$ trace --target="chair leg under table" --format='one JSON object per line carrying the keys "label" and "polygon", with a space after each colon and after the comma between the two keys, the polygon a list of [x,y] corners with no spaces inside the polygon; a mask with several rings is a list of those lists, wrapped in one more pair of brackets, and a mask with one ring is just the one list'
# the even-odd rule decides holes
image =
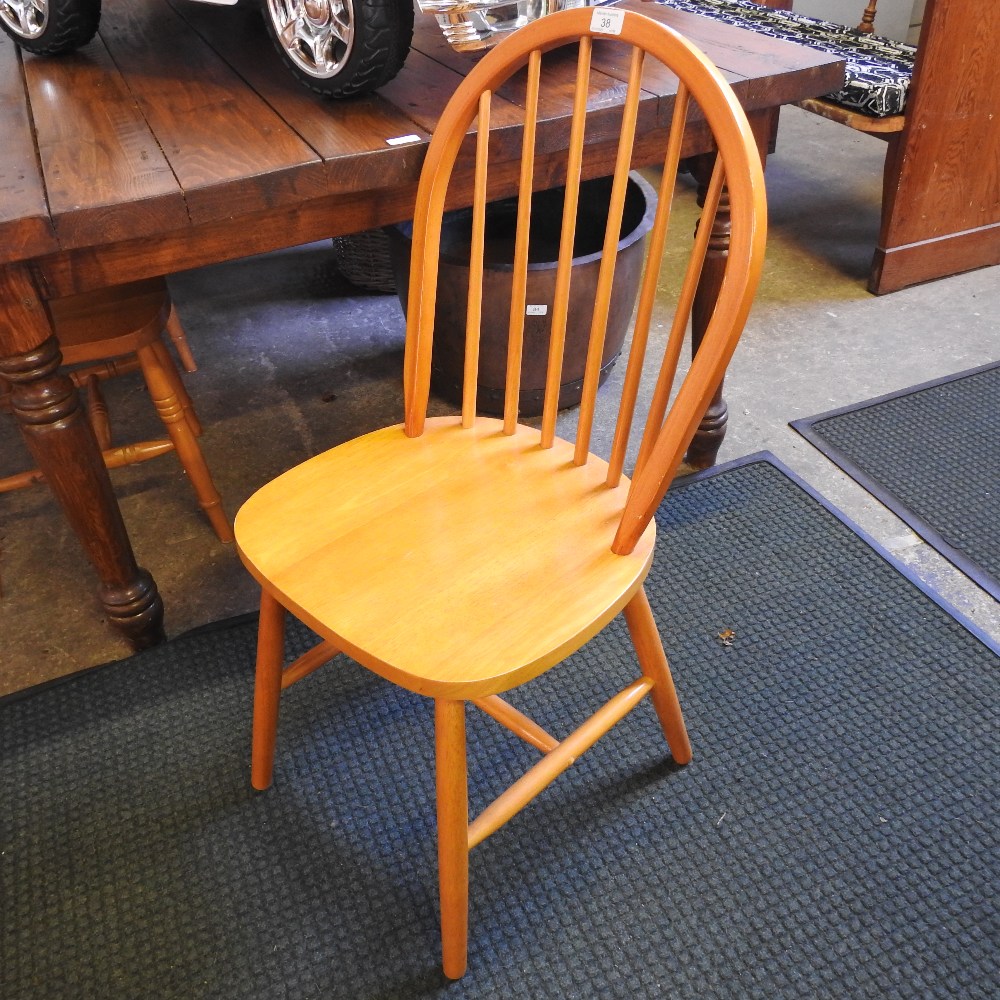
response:
{"label": "chair leg under table", "polygon": [[166,330],[172,342],[185,371],[191,373],[197,371],[197,365],[189,346],[186,336],[175,309],[172,304],[166,323]]}
{"label": "chair leg under table", "polygon": [[202,428],[198,419],[190,396],[166,346],[161,339],[157,339],[151,345],[166,374],[174,386],[175,393],[183,408],[185,418],[190,427],[193,434],[197,437],[202,435]]}
{"label": "chair leg under table", "polygon": [[222,508],[220,496],[213,483],[209,469],[186,416],[185,409],[175,390],[175,385],[153,346],[148,345],[139,348],[137,352],[142,370],[157,412],[166,429],[181,463],[187,473],[200,504],[220,540],[227,543],[234,539],[233,530]]}

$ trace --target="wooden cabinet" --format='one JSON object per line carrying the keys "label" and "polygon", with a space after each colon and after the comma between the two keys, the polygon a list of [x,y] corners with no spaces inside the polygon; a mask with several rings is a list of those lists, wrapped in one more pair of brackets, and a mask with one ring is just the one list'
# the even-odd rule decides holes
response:
{"label": "wooden cabinet", "polygon": [[919,42],[916,66],[902,131],[890,137],[885,167],[881,228],[869,282],[869,290],[879,294],[979,267],[1000,263],[1000,72],[995,61],[1000,43],[1000,3],[977,0],[927,0]]}

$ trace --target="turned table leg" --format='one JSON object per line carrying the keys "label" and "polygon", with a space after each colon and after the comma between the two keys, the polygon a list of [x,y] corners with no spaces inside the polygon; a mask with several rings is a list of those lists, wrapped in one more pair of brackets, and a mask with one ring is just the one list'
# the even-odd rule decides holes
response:
{"label": "turned table leg", "polygon": [[137,565],[100,451],[71,379],[59,371],[61,357],[49,317],[27,270],[11,267],[0,271],[0,374],[11,383],[11,406],[31,453],[100,578],[99,595],[111,624],[124,633],[136,650],[163,641],[163,604],[151,574]]}
{"label": "turned table leg", "polygon": [[[731,219],[728,189],[723,188],[709,240],[706,257],[692,309],[692,356],[697,352],[716,304],[724,276],[731,242]],[[685,465],[697,470],[713,467],[725,436],[729,410],[723,395],[723,379],[717,388],[696,431],[685,459]],[[773,110],[765,109],[748,115],[762,161],[766,164],[766,156],[776,130],[776,120]],[[685,164],[696,180],[698,205],[703,207],[716,157],[713,152],[689,158]]]}
{"label": "turned table leg", "polygon": [[[723,189],[710,236],[707,251],[692,310],[691,351],[693,356],[699,348],[720,291],[730,247],[730,212],[728,191]],[[721,380],[696,431],[685,458],[685,464],[694,469],[705,469],[714,465],[726,432],[728,408],[723,395],[723,384]],[[715,160],[715,153],[691,157],[686,163],[698,183],[697,196],[698,206],[703,207]]]}

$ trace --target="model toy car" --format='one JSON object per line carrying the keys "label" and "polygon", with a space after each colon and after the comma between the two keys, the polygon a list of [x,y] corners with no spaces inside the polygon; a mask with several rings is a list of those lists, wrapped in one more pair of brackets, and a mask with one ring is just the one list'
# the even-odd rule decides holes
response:
{"label": "model toy car", "polygon": [[[412,0],[242,0],[246,2],[260,2],[267,27],[281,58],[302,83],[326,97],[347,97],[370,92],[392,79],[400,70],[408,53],[412,36],[414,13]],[[418,0],[421,12],[435,15],[448,42],[460,51],[487,48],[509,32],[548,13],[567,8],[595,5],[601,0]],[[102,0],[0,0],[0,25],[21,47],[34,53],[52,55],[75,50],[90,41],[98,30]],[[198,0],[231,6],[241,0]]]}

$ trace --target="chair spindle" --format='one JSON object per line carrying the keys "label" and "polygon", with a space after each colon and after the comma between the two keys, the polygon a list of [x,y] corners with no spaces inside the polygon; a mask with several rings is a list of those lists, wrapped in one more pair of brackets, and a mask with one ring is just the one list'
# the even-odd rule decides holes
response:
{"label": "chair spindle", "polygon": [[[645,359],[651,322],[656,299],[659,267],[646,265],[637,304],[632,340],[611,451],[607,481],[609,487],[615,488],[620,481],[624,466]],[[682,81],[678,87],[672,118],[670,135],[663,165],[653,226],[648,238],[647,262],[659,262],[662,258],[668,231],[690,100],[690,95]],[[681,349],[679,337],[676,350]]]}
{"label": "chair spindle", "polygon": [[491,91],[484,91],[479,102],[474,183],[469,285],[468,289],[462,413],[462,426],[468,428],[475,422],[481,327],[485,239],[486,193],[491,100]]}
{"label": "chair spindle", "polygon": [[855,30],[862,34],[873,34],[875,29],[874,24],[877,13],[877,0],[870,0],[863,13],[861,21]]}
{"label": "chair spindle", "polygon": [[724,185],[724,170],[722,158],[717,158],[704,201],[703,211],[696,230],[694,244],[679,294],[667,346],[649,409],[645,428],[636,462],[634,475],[637,480],[664,422],[682,343],[690,316],[711,233]]}
{"label": "chair spindle", "polygon": [[592,43],[589,36],[583,36],[580,40],[571,129],[569,142],[562,224],[556,278],[543,410],[541,444],[543,448],[551,448],[554,441],[568,315],[569,293],[583,155],[583,147],[589,86]]}
{"label": "chair spindle", "polygon": [[601,365],[606,337],[618,246],[620,239],[629,171],[631,163],[638,112],[644,56],[642,48],[633,46],[621,129],[594,305],[587,354],[574,455],[574,465],[584,465],[588,459]]}
{"label": "chair spindle", "polygon": [[519,199],[516,226],[508,348],[504,411],[504,433],[510,435],[514,433],[517,424],[526,304],[527,271],[531,210],[531,193],[533,186],[535,143],[540,85],[541,50],[533,50],[529,56],[525,114],[519,182],[519,191],[528,193]]}

